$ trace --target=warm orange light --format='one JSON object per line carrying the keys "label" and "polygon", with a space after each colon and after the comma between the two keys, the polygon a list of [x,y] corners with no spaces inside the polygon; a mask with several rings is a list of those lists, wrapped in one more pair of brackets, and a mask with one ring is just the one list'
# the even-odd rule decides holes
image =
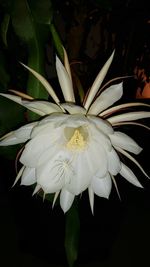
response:
{"label": "warm orange light", "polygon": [[146,82],[148,83],[145,83],[145,85],[143,89],[139,88],[137,90],[136,94],[136,98],[150,98],[150,82]]}

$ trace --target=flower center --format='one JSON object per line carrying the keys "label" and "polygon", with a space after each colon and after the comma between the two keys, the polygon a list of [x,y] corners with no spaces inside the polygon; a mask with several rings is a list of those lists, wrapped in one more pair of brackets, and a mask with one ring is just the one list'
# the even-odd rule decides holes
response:
{"label": "flower center", "polygon": [[67,146],[68,149],[73,150],[81,150],[85,148],[87,142],[86,141],[87,137],[87,133],[85,133],[85,131],[81,128],[83,127],[78,127],[80,128],[76,128],[73,132],[73,133],[69,139],[69,140],[66,146]]}

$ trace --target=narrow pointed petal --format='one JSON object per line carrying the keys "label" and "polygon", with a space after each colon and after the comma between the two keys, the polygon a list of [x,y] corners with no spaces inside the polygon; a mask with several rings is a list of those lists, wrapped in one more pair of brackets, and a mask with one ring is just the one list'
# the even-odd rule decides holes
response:
{"label": "narrow pointed petal", "polygon": [[24,99],[29,100],[34,100],[34,98],[22,92],[16,90],[10,89],[9,90],[9,91],[19,96]]}
{"label": "narrow pointed petal", "polygon": [[38,193],[41,188],[42,187],[38,184],[37,184],[32,194],[33,197],[36,193]]}
{"label": "narrow pointed petal", "polygon": [[150,107],[150,105],[143,103],[139,102],[135,103],[134,102],[132,103],[127,103],[118,105],[110,108],[100,113],[99,116],[103,116],[102,117],[113,113],[122,109],[126,109],[127,108],[141,106]]}
{"label": "narrow pointed petal", "polygon": [[64,189],[62,189],[60,195],[60,205],[62,209],[64,212],[65,213],[69,210],[72,205],[73,202],[75,197],[73,194],[68,191]]}
{"label": "narrow pointed petal", "polygon": [[142,148],[130,137],[124,133],[117,131],[112,135],[109,135],[110,138],[113,145],[114,146],[116,146],[126,150],[135,154],[139,154],[142,150]]}
{"label": "narrow pointed petal", "polygon": [[137,178],[134,174],[131,169],[126,166],[126,165],[122,163],[122,166],[120,172],[121,176],[122,176],[129,182],[138,187],[144,188],[143,187],[140,183]]}
{"label": "narrow pointed petal", "polygon": [[71,80],[69,75],[65,68],[57,56],[56,57],[56,68],[59,81],[65,101],[68,102],[75,102],[75,99],[73,89],[72,80]]}
{"label": "narrow pointed petal", "polygon": [[51,103],[47,101],[22,101],[23,104],[26,108],[34,110],[34,112],[38,112],[38,111],[42,113],[39,115],[46,115],[56,112],[62,112],[61,108],[57,105],[53,103]]}
{"label": "narrow pointed petal", "polygon": [[46,79],[40,74],[36,72],[36,71],[22,63],[21,63],[24,67],[30,71],[41,83],[48,92],[53,99],[58,105],[60,101],[59,100],[59,99],[55,93],[54,90]]}
{"label": "narrow pointed petal", "polygon": [[15,131],[13,131],[7,134],[0,138],[0,146],[5,146],[18,144],[26,142],[26,141],[31,138],[30,137],[31,132],[34,127],[35,125],[36,127],[37,122],[33,122],[21,127]]}
{"label": "narrow pointed petal", "polygon": [[115,123],[127,121],[132,121],[140,119],[149,118],[150,118],[150,112],[146,111],[137,111],[133,112],[130,112],[114,116],[111,117],[106,120],[108,121],[113,125]]}
{"label": "narrow pointed petal", "polygon": [[0,95],[13,101],[21,105],[22,105],[22,100],[20,96],[17,96],[9,94],[0,93]]}
{"label": "narrow pointed petal", "polygon": [[107,172],[107,175],[103,178],[99,178],[96,176],[93,177],[92,181],[91,186],[95,194],[101,197],[108,198],[109,198],[110,192],[111,192],[112,184],[111,178],[109,174]]}
{"label": "narrow pointed petal", "polygon": [[0,146],[6,146],[18,144],[24,142],[24,140],[21,140],[16,137],[14,131],[13,131],[11,132],[10,132],[0,138]]}
{"label": "narrow pointed petal", "polygon": [[[29,101],[29,102],[27,100],[25,101],[24,102],[20,96],[17,96],[9,94],[0,94],[0,95],[5,97],[17,103],[26,108],[27,108],[32,111],[41,116],[43,116],[47,114],[48,113],[43,112],[40,108],[40,104],[38,109],[38,104],[34,104],[36,105],[36,108],[31,106],[33,105],[29,103],[31,103],[33,103]],[[40,101],[35,101],[35,103],[40,103]]]}
{"label": "narrow pointed petal", "polygon": [[35,168],[30,168],[26,167],[23,173],[21,180],[21,185],[31,185],[35,183],[36,183],[35,170]]}
{"label": "narrow pointed petal", "polygon": [[148,126],[141,123],[133,122],[120,122],[113,124],[113,126],[117,126],[126,125],[133,125],[142,127],[148,130],[150,130],[150,126],[149,128]]}
{"label": "narrow pointed petal", "polygon": [[98,74],[91,88],[88,96],[84,106],[86,110],[88,110],[93,100],[96,95],[96,94],[98,91],[105,77],[112,62],[114,55],[114,50],[110,57],[104,65],[103,67]]}
{"label": "narrow pointed petal", "polygon": [[19,180],[20,179],[25,168],[25,166],[23,166],[18,173],[16,178],[12,186],[12,187],[16,185],[16,184]]}
{"label": "narrow pointed petal", "polygon": [[72,78],[70,66],[67,53],[64,47],[63,46],[64,56],[64,65],[67,72],[70,78],[70,79],[72,83]]}
{"label": "narrow pointed petal", "polygon": [[112,175],[111,174],[111,178],[113,182],[117,193],[120,200],[121,200],[121,198],[117,184],[114,176]]}
{"label": "narrow pointed petal", "polygon": [[57,191],[54,196],[53,203],[52,204],[52,208],[54,208],[54,206],[59,195],[60,191]]}
{"label": "narrow pointed petal", "polygon": [[92,213],[93,215],[94,213],[94,194],[93,190],[91,186],[89,186],[88,189],[89,200]]}
{"label": "narrow pointed petal", "polygon": [[122,97],[123,92],[122,83],[120,83],[111,86],[101,93],[99,97],[96,98],[96,99],[91,106],[88,112],[88,114],[98,115],[101,112],[106,109],[110,106],[112,105]]}
{"label": "narrow pointed petal", "polygon": [[139,168],[146,177],[150,179],[150,178],[147,173],[146,173],[142,167],[137,161],[134,157],[133,157],[126,151],[118,147],[115,147],[116,149],[117,150],[129,159]]}

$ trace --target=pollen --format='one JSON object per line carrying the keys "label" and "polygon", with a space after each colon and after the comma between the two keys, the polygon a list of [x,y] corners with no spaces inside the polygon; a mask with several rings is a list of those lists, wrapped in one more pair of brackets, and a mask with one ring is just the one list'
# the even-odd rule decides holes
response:
{"label": "pollen", "polygon": [[77,129],[76,129],[73,134],[71,138],[70,139],[67,144],[67,148],[73,150],[80,150],[84,149],[86,145],[86,141],[85,141],[83,136],[81,132]]}

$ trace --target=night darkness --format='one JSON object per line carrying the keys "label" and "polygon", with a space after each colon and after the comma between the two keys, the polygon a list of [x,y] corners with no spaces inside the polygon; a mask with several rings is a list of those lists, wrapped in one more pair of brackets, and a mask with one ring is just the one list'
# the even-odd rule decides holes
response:
{"label": "night darkness", "polygon": [[[87,0],[74,0],[70,1],[52,0],[54,24],[68,53],[74,75],[75,84],[78,76],[86,93],[94,78],[114,49],[115,53],[114,60],[106,78],[106,82],[115,77],[132,76],[124,79],[124,98],[120,101],[127,102],[136,101],[136,93],[137,89],[143,90],[145,83],[149,83],[150,71],[150,16],[149,1],[121,0],[97,0],[93,1]],[[121,197],[121,202],[113,186],[109,200],[103,198],[95,197],[94,217],[91,213],[87,191],[79,199],[79,210],[81,229],[77,267],[146,267],[150,265],[149,253],[150,249],[150,182],[137,167],[128,162],[145,189],[142,189],[134,186],[118,175],[116,179]],[[13,146],[8,149],[0,148],[0,212],[1,216],[0,223],[0,267],[7,267],[49,267],[66,267],[67,263],[65,254],[64,241],[65,217],[58,204],[52,210],[51,203],[47,200],[43,201],[41,197],[37,195],[32,197],[33,188],[17,185],[11,188],[16,175],[15,168],[15,158],[21,146]],[[26,63],[28,54],[26,44],[19,40],[11,23],[7,32],[8,40],[8,46],[4,46],[2,35],[0,37],[0,60],[5,66],[8,76],[2,70],[0,65],[0,91],[4,92],[9,88],[13,88],[25,90],[26,74],[19,66],[19,60]],[[140,129],[135,126],[131,127],[123,126],[122,131],[126,132],[137,141],[144,150],[136,158],[146,170],[150,175],[149,160],[149,131],[145,129]],[[0,135],[23,124],[26,119],[26,112],[21,108],[12,110],[12,120],[9,119],[10,111],[5,109],[5,100],[0,99]],[[45,72],[52,85],[56,88],[57,82],[55,68],[55,47],[47,28],[44,34],[48,36],[44,48],[44,54],[45,60],[44,64]],[[1,25],[6,14],[10,12],[10,1],[0,0],[0,21]],[[144,69],[146,81],[137,73]],[[149,97],[137,100],[150,104]],[[34,4],[34,0],[28,0],[29,5]],[[6,122],[6,129],[3,129],[3,122]],[[14,121],[19,116],[19,122]],[[148,124],[148,119],[142,122]],[[1,119],[5,113],[5,118]]]}

